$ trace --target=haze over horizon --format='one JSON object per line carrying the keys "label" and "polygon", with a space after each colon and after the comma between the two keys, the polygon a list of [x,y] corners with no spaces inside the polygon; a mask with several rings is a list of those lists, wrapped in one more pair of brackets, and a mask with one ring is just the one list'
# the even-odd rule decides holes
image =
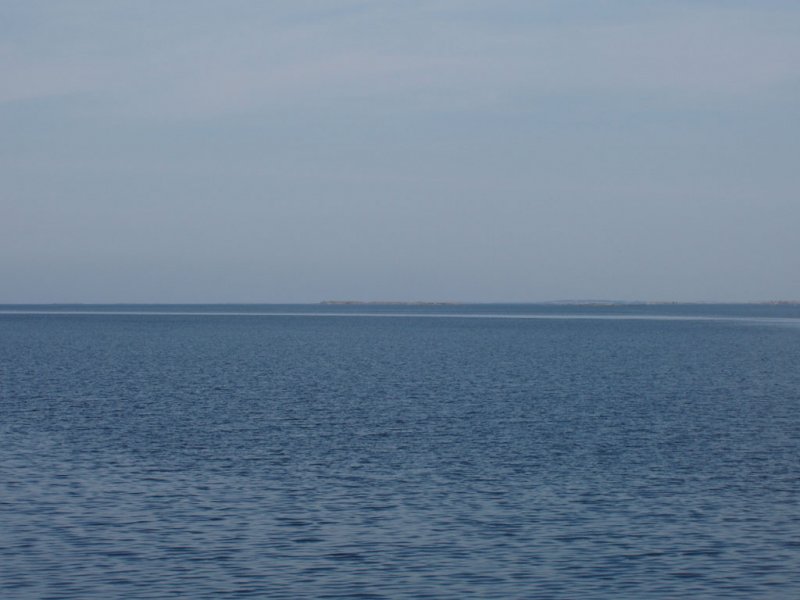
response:
{"label": "haze over horizon", "polygon": [[590,298],[653,301],[760,301],[800,299],[800,3],[781,0],[679,0],[661,3],[497,0],[361,1],[263,3],[252,0],[175,2],[78,0],[64,3],[4,1],[0,13],[0,303],[268,303],[349,300],[529,302]]}

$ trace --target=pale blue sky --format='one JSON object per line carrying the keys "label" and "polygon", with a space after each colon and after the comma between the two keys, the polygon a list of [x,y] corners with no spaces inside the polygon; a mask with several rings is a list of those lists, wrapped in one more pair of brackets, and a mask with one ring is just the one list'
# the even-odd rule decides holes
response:
{"label": "pale blue sky", "polygon": [[0,302],[311,302],[327,298],[529,301],[575,298],[718,300],[800,299],[800,2],[760,0],[628,1],[617,0],[233,1],[0,1]]}

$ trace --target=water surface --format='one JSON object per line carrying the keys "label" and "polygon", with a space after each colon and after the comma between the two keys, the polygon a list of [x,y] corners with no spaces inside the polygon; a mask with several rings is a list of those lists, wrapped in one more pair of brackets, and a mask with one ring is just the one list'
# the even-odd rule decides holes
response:
{"label": "water surface", "polygon": [[16,598],[281,597],[429,597],[654,598],[677,597],[800,598],[800,311],[796,306],[649,306],[595,307],[510,305],[454,306],[113,306],[0,306],[0,595]]}

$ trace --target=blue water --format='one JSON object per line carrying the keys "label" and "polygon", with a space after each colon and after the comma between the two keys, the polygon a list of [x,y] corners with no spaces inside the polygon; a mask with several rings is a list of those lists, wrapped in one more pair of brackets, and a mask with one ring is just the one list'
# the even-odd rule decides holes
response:
{"label": "blue water", "polygon": [[800,583],[800,306],[614,306],[112,306],[0,306],[0,598],[430,597],[434,598],[799,598]]}

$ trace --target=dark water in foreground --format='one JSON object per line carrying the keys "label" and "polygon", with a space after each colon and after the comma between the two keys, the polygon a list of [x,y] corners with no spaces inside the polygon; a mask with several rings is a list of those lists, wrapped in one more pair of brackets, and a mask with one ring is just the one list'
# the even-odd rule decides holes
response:
{"label": "dark water in foreground", "polygon": [[[4,310],[48,310],[47,314],[0,313],[0,598],[282,597],[795,598],[800,596],[800,315],[799,307],[441,307],[116,307],[0,307]],[[146,312],[152,314],[73,314],[69,311]],[[158,314],[171,311],[193,312],[238,314]]]}

